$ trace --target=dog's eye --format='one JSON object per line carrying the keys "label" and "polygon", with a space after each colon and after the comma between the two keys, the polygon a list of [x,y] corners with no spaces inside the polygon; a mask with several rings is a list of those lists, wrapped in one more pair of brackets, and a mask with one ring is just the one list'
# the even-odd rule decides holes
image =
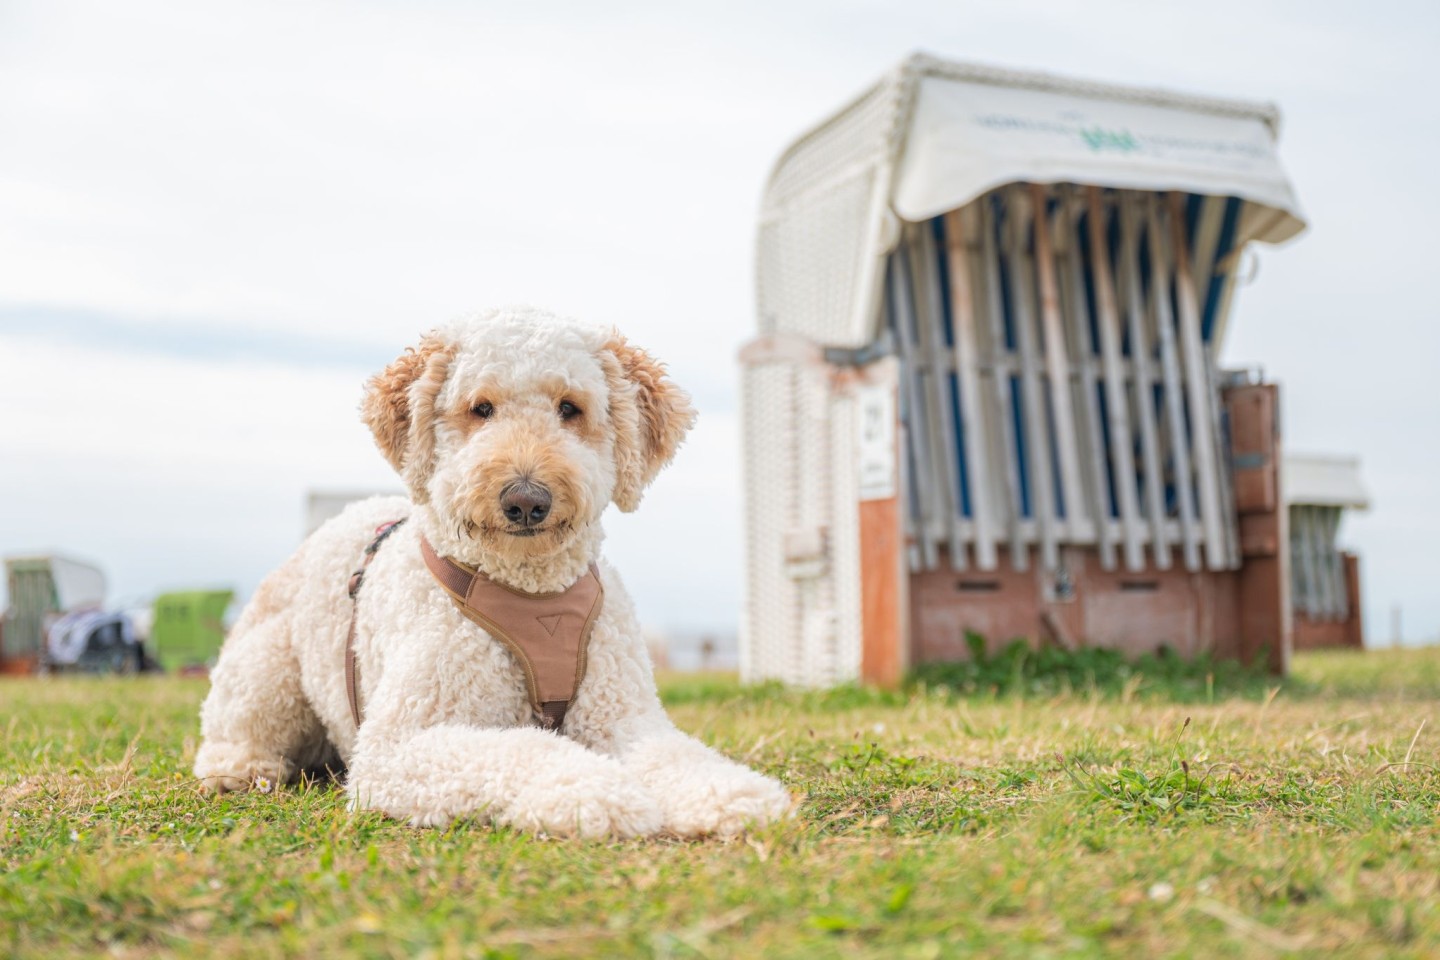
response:
{"label": "dog's eye", "polygon": [[562,420],[570,420],[580,415],[582,411],[573,403],[569,401],[564,401],[559,404],[558,411]]}
{"label": "dog's eye", "polygon": [[482,402],[475,405],[471,408],[471,413],[482,420],[488,420],[493,416],[494,410],[493,405],[489,402]]}

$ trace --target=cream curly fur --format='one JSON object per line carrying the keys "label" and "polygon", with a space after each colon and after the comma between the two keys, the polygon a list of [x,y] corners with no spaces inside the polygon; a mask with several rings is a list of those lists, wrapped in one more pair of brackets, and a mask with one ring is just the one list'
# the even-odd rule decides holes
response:
{"label": "cream curly fur", "polygon": [[[559,735],[533,727],[521,669],[509,652],[455,608],[424,567],[418,544],[422,533],[440,553],[479,567],[495,579],[530,592],[565,589],[600,555],[602,512],[609,502],[634,510],[645,487],[674,453],[694,418],[687,396],[665,377],[662,367],[618,335],[528,308],[491,311],[434,331],[369,383],[361,411],[383,453],[406,481],[411,497],[364,500],[323,526],[263,582],[224,645],[201,713],[202,735],[194,771],[210,791],[293,781],[304,769],[345,766],[352,808],[377,810],[420,826],[439,826],[467,816],[557,836],[731,835],[786,815],[792,799],[778,782],[731,761],[675,728],[661,708],[635,612],[616,571],[599,562],[606,598],[589,643],[587,672]],[[357,732],[348,705],[342,662],[351,610],[346,584],[378,524],[408,518],[386,541],[369,567],[359,599],[357,644],[363,723]],[[555,501],[537,536],[515,536],[498,503],[498,490],[521,475],[546,484]],[[581,411],[567,419],[558,412],[563,401]],[[473,411],[483,403],[493,411],[487,419]]]}

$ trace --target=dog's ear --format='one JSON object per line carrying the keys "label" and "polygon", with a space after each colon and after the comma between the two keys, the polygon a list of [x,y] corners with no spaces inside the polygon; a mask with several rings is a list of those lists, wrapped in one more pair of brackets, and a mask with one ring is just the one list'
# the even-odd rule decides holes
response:
{"label": "dog's ear", "polygon": [[370,428],[380,451],[406,482],[415,501],[420,504],[429,500],[426,488],[433,465],[434,436],[433,431],[434,403],[447,374],[451,353],[449,346],[434,334],[427,334],[417,348],[409,348],[381,372],[368,380],[361,406],[362,419]]}
{"label": "dog's ear", "polygon": [[606,373],[610,398],[610,416],[615,429],[615,450],[617,477],[613,500],[622,511],[631,512],[637,508],[646,488],[656,475],[673,457],[696,417],[689,395],[666,377],[664,366],[642,350],[629,344],[618,332],[614,332],[603,346],[600,356]]}

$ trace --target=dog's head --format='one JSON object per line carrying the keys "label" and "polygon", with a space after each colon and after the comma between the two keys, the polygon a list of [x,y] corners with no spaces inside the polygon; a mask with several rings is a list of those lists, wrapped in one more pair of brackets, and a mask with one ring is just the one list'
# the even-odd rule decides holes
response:
{"label": "dog's head", "polygon": [[361,412],[383,454],[404,479],[416,504],[431,504],[442,523],[485,551],[520,559],[557,553],[597,519],[612,500],[623,511],[634,511],[650,481],[673,456],[696,417],[687,394],[666,378],[663,366],[615,332],[601,331],[533,309],[496,310],[429,334],[368,382]]}

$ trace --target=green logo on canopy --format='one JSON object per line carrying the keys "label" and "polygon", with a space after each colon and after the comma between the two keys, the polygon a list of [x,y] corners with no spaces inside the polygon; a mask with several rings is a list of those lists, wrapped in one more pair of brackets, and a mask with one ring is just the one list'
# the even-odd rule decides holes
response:
{"label": "green logo on canopy", "polygon": [[1078,130],[1087,147],[1096,152],[1107,151],[1132,152],[1140,150],[1141,146],[1138,140],[1127,130],[1109,130],[1097,126]]}

